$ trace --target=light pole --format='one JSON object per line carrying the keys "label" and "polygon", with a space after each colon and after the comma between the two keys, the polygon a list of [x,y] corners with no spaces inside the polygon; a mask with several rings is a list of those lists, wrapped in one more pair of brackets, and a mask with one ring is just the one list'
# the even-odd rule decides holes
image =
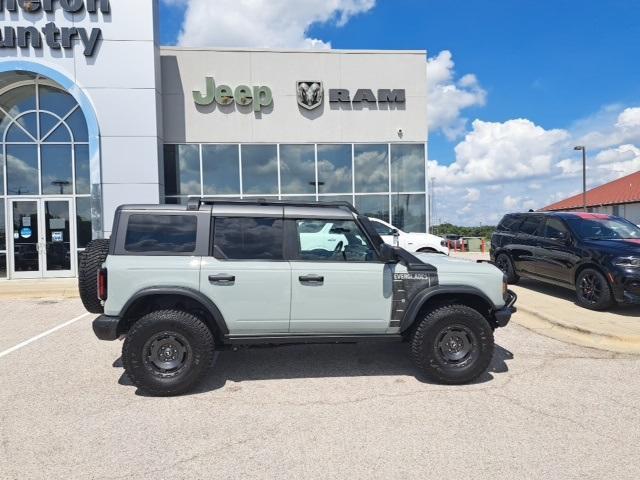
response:
{"label": "light pole", "polygon": [[586,186],[586,150],[585,146],[576,146],[575,145],[574,150],[578,151],[582,151],[583,169],[583,209],[586,213],[587,209]]}

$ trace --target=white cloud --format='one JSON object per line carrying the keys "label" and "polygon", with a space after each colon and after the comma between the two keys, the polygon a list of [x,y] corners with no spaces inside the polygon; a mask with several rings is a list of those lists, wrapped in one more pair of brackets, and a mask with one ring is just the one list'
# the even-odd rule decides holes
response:
{"label": "white cloud", "polygon": [[475,75],[467,74],[456,81],[454,77],[454,64],[451,52],[446,50],[428,60],[427,73],[428,107],[428,114],[429,126],[432,131],[441,130],[448,139],[453,140],[463,135],[466,129],[467,119],[461,116],[461,111],[467,108],[485,105],[487,93],[480,85]]}
{"label": "white cloud", "polygon": [[307,33],[310,27],[316,23],[333,22],[339,26],[345,25],[351,17],[370,10],[376,5],[374,0],[217,0],[162,0],[166,3],[176,5],[183,4],[187,6],[185,17],[178,43],[183,46],[249,47],[292,48],[331,48],[330,43],[316,38],[310,38]]}
{"label": "white cloud", "polygon": [[475,202],[479,200],[481,195],[479,190],[476,188],[467,188],[467,193],[464,197],[464,201],[465,200],[469,202]]}
{"label": "white cloud", "polygon": [[[597,128],[589,132],[578,138],[576,143],[586,146],[591,149],[601,149],[619,145],[625,143],[640,143],[640,107],[626,108],[619,113],[614,124],[600,125],[595,125]],[[608,113],[615,113],[611,111]]]}

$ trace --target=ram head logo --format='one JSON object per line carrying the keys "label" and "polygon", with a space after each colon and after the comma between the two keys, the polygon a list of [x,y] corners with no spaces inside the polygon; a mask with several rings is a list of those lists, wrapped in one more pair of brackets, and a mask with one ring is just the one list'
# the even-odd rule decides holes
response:
{"label": "ram head logo", "polygon": [[324,95],[324,91],[322,82],[316,81],[297,81],[297,97],[299,105],[306,109],[311,110],[316,108],[322,104]]}

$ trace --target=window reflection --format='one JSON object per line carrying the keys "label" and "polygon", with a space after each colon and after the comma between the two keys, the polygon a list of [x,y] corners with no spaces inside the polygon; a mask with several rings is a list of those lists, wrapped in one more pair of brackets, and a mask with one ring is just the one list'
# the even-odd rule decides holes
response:
{"label": "window reflection", "polygon": [[0,254],[0,278],[6,278],[7,274],[6,261],[6,254]]}
{"label": "window reflection", "polygon": [[406,195],[408,194],[400,194],[398,195],[392,195],[393,223],[396,227],[408,232],[426,232],[426,198],[424,194]]}
{"label": "window reflection", "polygon": [[315,194],[316,189],[315,182],[315,149],[314,145],[280,145],[280,162],[281,190],[282,194]]}
{"label": "window reflection", "polygon": [[60,89],[45,85],[39,85],[40,103],[40,109],[51,112],[63,119],[76,105],[75,99],[65,91]]}
{"label": "window reflection", "polygon": [[238,145],[203,145],[202,150],[204,195],[226,194],[240,194],[239,169],[239,149]]}
{"label": "window reflection", "polygon": [[5,204],[3,199],[0,199],[0,251],[6,250],[6,246],[5,215]]}
{"label": "window reflection", "polygon": [[355,189],[357,193],[377,193],[389,191],[389,182],[388,147],[385,143],[380,145],[355,145],[354,150]]}
{"label": "window reflection", "polygon": [[7,157],[7,173],[8,195],[35,195],[39,194],[38,181],[38,159],[37,145],[6,145]]}
{"label": "window reflection", "polygon": [[4,180],[5,162],[2,147],[0,144],[0,195],[4,195],[5,194],[4,189]]}
{"label": "window reflection", "polygon": [[243,194],[268,194],[278,195],[278,190],[277,149],[276,145],[242,145],[242,172]]}
{"label": "window reflection", "polygon": [[352,144],[336,144],[334,145],[318,145],[318,171],[319,193],[352,193]]}
{"label": "window reflection", "polygon": [[85,248],[92,239],[92,232],[91,199],[88,197],[81,197],[76,199],[77,234],[78,248]]}
{"label": "window reflection", "polygon": [[71,145],[43,145],[41,149],[42,195],[67,195],[73,193],[72,162],[72,154]]}
{"label": "window reflection", "polygon": [[165,148],[165,156],[164,160],[165,168],[165,190],[167,195],[200,195],[200,169],[199,146],[191,144],[192,145],[170,145]]}
{"label": "window reflection", "polygon": [[75,148],[76,176],[76,194],[90,194],[90,168],[89,149],[88,145],[76,145]]}
{"label": "window reflection", "polygon": [[35,84],[31,84],[11,89],[0,97],[0,107],[6,111],[10,116],[14,118],[24,112],[36,109]]}
{"label": "window reflection", "polygon": [[425,159],[425,149],[424,145],[391,145],[391,191],[396,192],[417,192],[425,190],[425,174],[426,170]]}
{"label": "window reflection", "polygon": [[356,197],[356,207],[360,213],[366,216],[380,219],[389,222],[389,199],[388,195],[361,195]]}

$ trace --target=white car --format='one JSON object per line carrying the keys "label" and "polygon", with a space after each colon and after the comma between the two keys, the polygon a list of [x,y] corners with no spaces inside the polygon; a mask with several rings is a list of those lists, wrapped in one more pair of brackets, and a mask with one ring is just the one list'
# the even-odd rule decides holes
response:
{"label": "white car", "polygon": [[394,246],[398,246],[410,252],[436,253],[449,254],[449,249],[446,240],[438,236],[426,233],[411,233],[405,232],[379,219],[374,218],[370,218],[371,222],[378,233],[386,243]]}

